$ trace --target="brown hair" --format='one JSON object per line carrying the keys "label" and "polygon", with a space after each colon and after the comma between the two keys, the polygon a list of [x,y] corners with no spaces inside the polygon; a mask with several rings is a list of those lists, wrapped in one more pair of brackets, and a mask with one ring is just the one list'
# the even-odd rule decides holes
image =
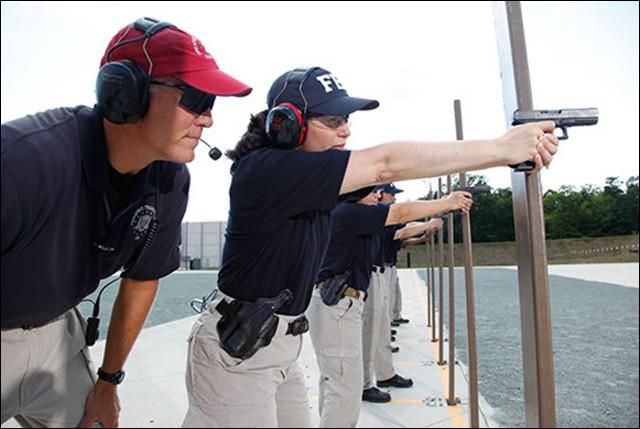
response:
{"label": "brown hair", "polygon": [[268,110],[264,110],[255,115],[251,115],[247,130],[243,135],[236,145],[234,149],[228,150],[224,154],[235,163],[243,157],[253,151],[270,145],[270,139],[266,133],[265,122]]}

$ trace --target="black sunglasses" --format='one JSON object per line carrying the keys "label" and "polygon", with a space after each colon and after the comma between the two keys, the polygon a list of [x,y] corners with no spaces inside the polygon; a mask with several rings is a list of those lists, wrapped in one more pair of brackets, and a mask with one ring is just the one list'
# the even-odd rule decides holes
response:
{"label": "black sunglasses", "polygon": [[184,84],[179,84],[168,82],[153,80],[149,83],[179,89],[183,91],[183,94],[179,102],[179,104],[191,112],[197,115],[200,115],[207,111],[212,109],[215,101],[216,96],[199,90],[191,86]]}

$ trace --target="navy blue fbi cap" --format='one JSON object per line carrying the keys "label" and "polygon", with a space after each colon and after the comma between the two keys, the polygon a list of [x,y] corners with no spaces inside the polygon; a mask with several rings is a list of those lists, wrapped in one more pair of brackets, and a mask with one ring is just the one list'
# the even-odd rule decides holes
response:
{"label": "navy blue fbi cap", "polygon": [[[292,103],[305,114],[310,113],[318,115],[341,116],[348,115],[359,110],[370,110],[379,107],[379,102],[375,100],[353,97],[349,96],[346,90],[335,76],[325,69],[318,67],[314,67],[306,69],[297,69],[286,72],[277,78],[272,85],[267,96],[267,102],[269,109],[281,103]],[[296,78],[296,74],[301,76]]]}
{"label": "navy blue fbi cap", "polygon": [[380,190],[383,192],[395,195],[396,194],[403,192],[403,190],[396,187],[395,186],[395,185],[391,183],[389,184],[378,185],[375,190]]}

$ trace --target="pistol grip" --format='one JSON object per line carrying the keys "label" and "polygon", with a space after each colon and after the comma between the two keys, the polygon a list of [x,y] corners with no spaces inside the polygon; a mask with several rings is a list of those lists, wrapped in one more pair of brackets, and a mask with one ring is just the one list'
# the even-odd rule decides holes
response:
{"label": "pistol grip", "polygon": [[517,172],[523,172],[532,171],[535,167],[535,163],[532,161],[528,160],[521,163],[508,165],[512,168]]}

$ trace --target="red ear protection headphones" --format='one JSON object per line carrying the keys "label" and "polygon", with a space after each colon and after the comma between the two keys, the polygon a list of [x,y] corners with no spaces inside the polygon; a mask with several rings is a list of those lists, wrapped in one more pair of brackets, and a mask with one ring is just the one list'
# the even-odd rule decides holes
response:
{"label": "red ear protection headphones", "polygon": [[[267,134],[276,147],[286,149],[291,149],[300,145],[304,140],[307,129],[305,122],[307,113],[308,103],[303,91],[303,85],[309,75],[316,67],[306,69],[296,69],[290,72],[285,81],[283,87],[274,99],[274,107],[270,109],[267,116],[265,126]],[[297,85],[298,92],[304,103],[302,111],[297,107],[291,103],[287,102],[278,103],[278,99],[286,92],[287,88],[292,85]]]}

